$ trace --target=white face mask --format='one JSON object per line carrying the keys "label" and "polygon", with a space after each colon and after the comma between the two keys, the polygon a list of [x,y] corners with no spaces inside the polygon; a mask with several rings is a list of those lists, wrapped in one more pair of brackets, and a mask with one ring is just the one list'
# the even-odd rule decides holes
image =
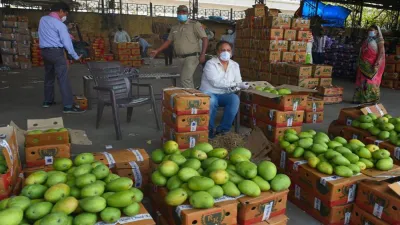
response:
{"label": "white face mask", "polygon": [[62,22],[65,22],[67,20],[67,16],[63,16],[61,19]]}
{"label": "white face mask", "polygon": [[229,52],[225,51],[223,52],[221,52],[219,56],[219,58],[223,61],[229,61],[231,57],[231,54]]}
{"label": "white face mask", "polygon": [[374,31],[369,31],[369,34],[368,32],[369,37],[375,37],[375,35],[376,35]]}
{"label": "white face mask", "polygon": [[233,32],[233,30],[228,30],[228,34],[232,34]]}

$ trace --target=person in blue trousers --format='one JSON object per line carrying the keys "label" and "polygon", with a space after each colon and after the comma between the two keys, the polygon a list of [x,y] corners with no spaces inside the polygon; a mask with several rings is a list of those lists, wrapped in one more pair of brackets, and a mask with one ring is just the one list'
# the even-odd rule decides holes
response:
{"label": "person in blue trousers", "polygon": [[[217,53],[217,57],[210,59],[206,64],[204,68],[201,83],[200,90],[210,96],[210,110],[209,133],[209,138],[213,138],[219,134],[224,134],[230,131],[235,117],[239,109],[240,100],[236,92],[242,89],[248,89],[249,87],[248,83],[242,81],[239,64],[231,60],[232,52],[232,44],[226,41],[221,41],[216,45]],[[215,127],[215,120],[219,106],[224,108],[224,112],[221,123],[218,127]]]}

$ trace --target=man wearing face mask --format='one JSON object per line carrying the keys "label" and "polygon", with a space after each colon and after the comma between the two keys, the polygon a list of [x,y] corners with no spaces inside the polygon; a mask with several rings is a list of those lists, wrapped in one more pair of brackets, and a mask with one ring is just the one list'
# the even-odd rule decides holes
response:
{"label": "man wearing face mask", "polygon": [[[167,41],[164,42],[160,48],[151,52],[151,57],[154,57],[165,49],[171,44],[174,43],[174,47],[176,55],[182,60],[181,83],[184,88],[194,88],[193,76],[199,63],[204,63],[206,59],[205,55],[207,50],[208,42],[208,38],[206,33],[203,27],[199,22],[193,21],[188,19],[188,9],[185,5],[180,5],[177,10],[178,14],[177,17],[179,24],[172,27],[169,35]],[[202,47],[200,50],[199,42],[201,38],[202,42]]]}
{"label": "man wearing face mask", "polygon": [[66,19],[70,9],[66,3],[58,2],[51,7],[51,14],[44,16],[40,19],[38,32],[39,36],[39,44],[44,62],[45,70],[44,91],[45,99],[42,107],[47,108],[54,104],[54,86],[56,75],[58,80],[62,97],[64,107],[63,112],[66,113],[82,113],[84,111],[74,105],[72,90],[68,75],[67,60],[64,53],[65,49],[73,59],[78,60],[82,57],[78,56],[74,49],[70,35],[67,26],[63,23]]}
{"label": "man wearing face mask", "polygon": [[[210,109],[209,132],[209,138],[213,138],[217,134],[224,134],[230,131],[235,117],[239,109],[240,100],[238,96],[234,93],[240,90],[249,88],[249,84],[242,81],[239,64],[230,59],[232,51],[232,44],[226,41],[220,41],[216,46],[218,58],[209,59],[206,64],[203,72],[200,90],[211,97],[210,100]],[[219,107],[224,107],[224,112],[221,123],[215,130],[215,119]]]}
{"label": "man wearing face mask", "polygon": [[114,41],[115,43],[119,43],[130,42],[131,40],[130,36],[129,35],[126,31],[122,29],[121,25],[118,26],[118,30],[115,34],[114,37]]}

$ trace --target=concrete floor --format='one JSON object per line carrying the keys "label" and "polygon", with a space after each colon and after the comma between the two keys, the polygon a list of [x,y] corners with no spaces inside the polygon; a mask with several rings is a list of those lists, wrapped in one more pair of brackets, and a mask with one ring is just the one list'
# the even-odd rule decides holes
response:
{"label": "concrete floor", "polygon": [[[62,107],[60,104],[44,110],[41,106],[43,99],[43,68],[34,68],[31,70],[16,70],[5,72],[0,72],[0,125],[8,124],[12,120],[23,129],[26,129],[26,119],[42,119],[54,117],[63,117],[65,127],[80,130],[85,130],[89,138],[94,144],[90,146],[73,145],[72,150],[73,154],[84,152],[96,152],[105,150],[105,145],[112,145],[114,149],[131,148],[144,148],[150,152],[160,146],[161,142],[161,132],[157,130],[152,112],[149,106],[134,109],[134,115],[130,124],[126,123],[126,110],[120,110],[121,125],[123,134],[123,140],[117,142],[116,138],[111,113],[111,108],[106,108],[104,113],[102,122],[99,129],[95,129],[96,110],[90,110],[84,114],[76,115],[65,115],[61,113]],[[339,112],[341,108],[351,106],[349,103],[341,103],[343,104],[329,105],[325,106],[325,118],[322,124],[303,125],[307,129],[313,129],[321,131],[327,131],[329,124],[338,117]],[[400,115],[400,92],[394,90],[382,89],[382,102],[390,113],[396,115]],[[70,77],[74,92],[77,96],[83,94],[83,87],[82,76],[90,74],[85,65],[72,65],[70,69]],[[319,223],[290,203],[288,206],[287,214],[291,220],[288,224],[306,224],[313,225]],[[142,72],[179,72],[178,66],[166,67],[163,65],[163,61],[159,60],[154,64],[142,69]],[[334,84],[344,87],[345,92],[344,97],[345,102],[351,102],[352,95],[354,90],[353,86],[353,82],[344,80],[334,80]],[[156,93],[160,94],[163,87],[167,87],[173,85],[168,81],[164,80],[156,80],[151,82],[154,86]],[[59,104],[61,101],[57,86],[56,89],[56,100]],[[200,74],[200,69],[196,74],[196,83],[199,84]],[[160,112],[161,104],[158,100],[158,109]],[[179,65],[179,61],[174,63]]]}

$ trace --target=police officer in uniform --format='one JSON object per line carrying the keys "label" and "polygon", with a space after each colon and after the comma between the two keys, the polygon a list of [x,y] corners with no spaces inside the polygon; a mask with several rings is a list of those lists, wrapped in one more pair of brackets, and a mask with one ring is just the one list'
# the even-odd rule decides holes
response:
{"label": "police officer in uniform", "polygon": [[[208,44],[208,38],[206,33],[203,27],[199,22],[193,21],[188,19],[188,8],[184,5],[180,5],[178,8],[178,14],[177,16],[179,23],[171,28],[167,41],[164,42],[160,48],[151,52],[151,56],[154,57],[165,49],[171,44],[174,43],[174,48],[177,56],[183,60],[183,65],[181,73],[181,83],[184,88],[194,88],[193,77],[195,71],[199,63],[204,63],[206,59],[205,56]],[[199,44],[200,38],[202,41],[202,48],[201,50]]]}

